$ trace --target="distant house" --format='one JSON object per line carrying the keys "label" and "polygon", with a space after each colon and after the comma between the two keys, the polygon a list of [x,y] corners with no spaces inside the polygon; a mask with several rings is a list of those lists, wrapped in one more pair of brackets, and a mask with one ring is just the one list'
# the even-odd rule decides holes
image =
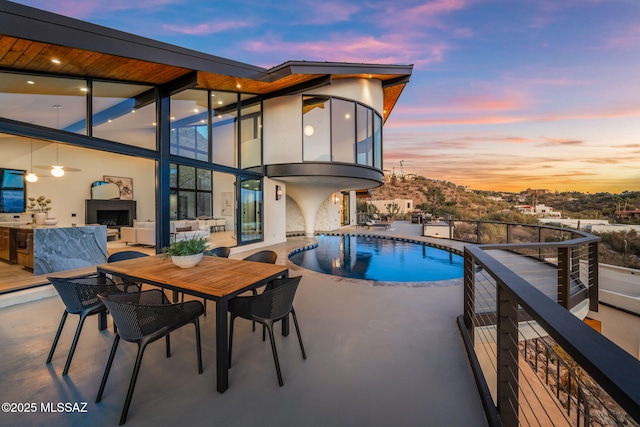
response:
{"label": "distant house", "polygon": [[394,205],[397,205],[397,213],[402,215],[414,211],[414,204],[412,199],[394,199],[392,200],[378,200],[370,201],[369,203],[377,208],[378,211],[383,214],[390,213],[394,213]]}
{"label": "distant house", "polygon": [[543,204],[536,204],[535,206],[531,205],[516,205],[515,208],[521,213],[526,215],[530,215],[537,216],[543,218],[562,218],[562,213],[556,210],[552,207],[547,206]]}
{"label": "distant house", "polygon": [[640,219],[640,209],[636,209],[634,210],[617,210],[615,213],[615,217],[618,219]]}

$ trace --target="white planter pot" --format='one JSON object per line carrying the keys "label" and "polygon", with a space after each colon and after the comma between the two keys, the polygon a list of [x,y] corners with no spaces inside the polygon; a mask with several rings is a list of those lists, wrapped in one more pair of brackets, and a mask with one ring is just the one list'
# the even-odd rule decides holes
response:
{"label": "white planter pot", "polygon": [[185,256],[172,256],[171,259],[175,265],[181,268],[190,268],[196,266],[201,260],[203,256],[203,253],[193,255]]}
{"label": "white planter pot", "polygon": [[36,226],[37,225],[44,225],[47,218],[47,213],[43,212],[39,212],[34,214],[34,218]]}

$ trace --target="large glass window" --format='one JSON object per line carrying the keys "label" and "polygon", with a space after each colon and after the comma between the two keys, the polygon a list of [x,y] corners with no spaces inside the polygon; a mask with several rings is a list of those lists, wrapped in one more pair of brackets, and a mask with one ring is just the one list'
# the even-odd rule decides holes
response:
{"label": "large glass window", "polygon": [[303,96],[303,161],[330,161],[346,163],[354,163],[370,166],[382,169],[382,119],[373,109],[357,102],[326,96]]}
{"label": "large glass window", "polygon": [[233,167],[238,167],[238,134],[237,127],[238,111],[237,107],[238,101],[238,93],[216,92],[211,92],[211,98],[212,108],[211,112],[212,122],[212,162],[218,164]]}
{"label": "large glass window", "polygon": [[192,219],[200,217],[210,217],[212,214],[212,171],[206,170],[184,165],[171,164],[170,171],[170,219],[175,220],[188,219]]}
{"label": "large glass window", "polygon": [[0,73],[0,117],[80,134],[86,134],[86,125],[87,85],[86,80],[82,79],[61,78],[9,73]]}
{"label": "large glass window", "polygon": [[372,134],[373,126],[372,119],[373,115],[372,110],[359,104],[357,107],[357,139],[356,143],[357,151],[357,163],[364,165],[373,166],[373,141]]}
{"label": "large glass window", "polygon": [[374,167],[383,170],[382,157],[382,119],[378,114],[374,114],[373,118],[374,120],[374,127],[373,131],[374,141]]}
{"label": "large glass window", "polygon": [[260,100],[256,103],[248,106],[244,106],[241,111],[241,168],[244,169],[262,165],[261,154],[262,156],[262,118]]}
{"label": "large glass window", "polygon": [[333,161],[349,163],[354,163],[355,121],[355,103],[353,102],[333,98],[331,106],[331,136]]}
{"label": "large glass window", "polygon": [[303,96],[303,161],[331,161],[330,106],[330,98],[325,96]]}
{"label": "large glass window", "polygon": [[262,181],[258,179],[248,178],[242,178],[240,184],[240,197],[241,219],[241,242],[246,243],[263,239],[262,208],[263,198],[262,185]]}
{"label": "large glass window", "polygon": [[179,93],[171,97],[171,144],[170,152],[180,156],[205,161],[209,161],[208,130],[208,91],[198,90],[188,90]]}
{"label": "large glass window", "polygon": [[151,86],[94,81],[92,85],[93,136],[144,148],[156,149],[156,116],[155,89]]}

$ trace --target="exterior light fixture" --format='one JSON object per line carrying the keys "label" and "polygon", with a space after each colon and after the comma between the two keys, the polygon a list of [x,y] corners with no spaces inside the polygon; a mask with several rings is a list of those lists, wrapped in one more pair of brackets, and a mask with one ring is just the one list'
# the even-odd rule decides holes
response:
{"label": "exterior light fixture", "polygon": [[28,83],[27,84],[33,85],[36,83],[34,81],[30,80],[26,82]]}
{"label": "exterior light fixture", "polygon": [[337,205],[339,201],[339,193],[335,193],[333,201],[333,203]]}
{"label": "exterior light fixture", "polygon": [[57,59],[52,59],[51,62],[58,65],[61,64],[61,61]]}
{"label": "exterior light fixture", "polygon": [[276,185],[275,190],[275,194],[276,200],[280,200],[282,198],[283,192],[283,191],[280,185]]}
{"label": "exterior light fixture", "polygon": [[309,125],[305,126],[303,131],[306,136],[312,136],[314,133],[314,128],[312,125]]}

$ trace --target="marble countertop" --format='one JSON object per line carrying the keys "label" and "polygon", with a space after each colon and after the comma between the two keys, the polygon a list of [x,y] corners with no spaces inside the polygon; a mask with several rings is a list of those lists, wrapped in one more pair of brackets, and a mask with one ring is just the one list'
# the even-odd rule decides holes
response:
{"label": "marble countertop", "polygon": [[0,227],[3,227],[19,229],[49,229],[56,228],[60,229],[69,228],[94,227],[100,227],[100,225],[84,225],[84,224],[73,226],[46,225],[38,225],[30,223],[3,222],[0,222]]}

